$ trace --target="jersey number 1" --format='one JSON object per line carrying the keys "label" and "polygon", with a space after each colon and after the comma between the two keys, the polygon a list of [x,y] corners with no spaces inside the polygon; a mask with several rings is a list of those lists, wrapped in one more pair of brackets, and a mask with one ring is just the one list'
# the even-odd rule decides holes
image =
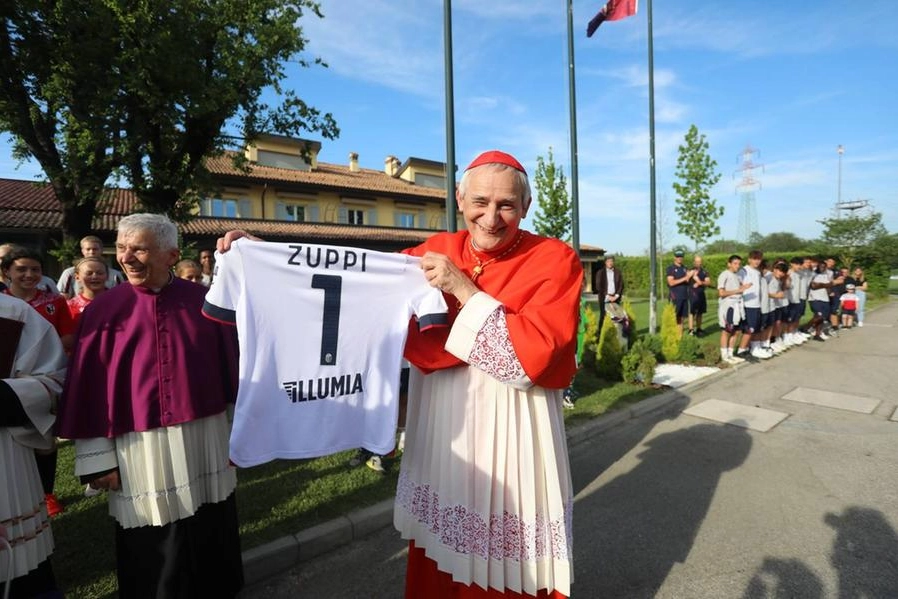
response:
{"label": "jersey number 1", "polygon": [[324,301],[322,323],[322,333],[320,365],[336,365],[341,301],[342,276],[315,274],[312,278],[311,288],[322,289],[324,293]]}

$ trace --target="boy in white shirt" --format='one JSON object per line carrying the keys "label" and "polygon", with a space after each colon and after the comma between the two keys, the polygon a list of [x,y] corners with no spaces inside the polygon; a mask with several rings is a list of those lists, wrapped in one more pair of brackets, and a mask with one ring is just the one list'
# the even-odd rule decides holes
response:
{"label": "boy in white shirt", "polygon": [[[741,257],[734,254],[729,257],[726,270],[719,275],[717,287],[720,300],[718,308],[719,323],[721,330],[720,349],[722,361],[732,364],[744,362],[743,358],[734,355],[734,348],[739,327],[744,323],[745,315],[743,296],[743,292],[751,287],[751,283],[743,283],[738,274],[741,264]],[[744,337],[750,333],[743,333]]]}

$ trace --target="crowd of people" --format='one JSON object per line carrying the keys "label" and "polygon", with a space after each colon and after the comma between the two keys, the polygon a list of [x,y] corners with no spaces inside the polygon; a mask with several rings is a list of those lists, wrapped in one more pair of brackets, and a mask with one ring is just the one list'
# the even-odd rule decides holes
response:
{"label": "crowd of people", "polygon": [[[18,246],[3,246],[0,305],[0,481],[0,535],[12,544],[11,597],[61,596],[49,562],[54,543],[49,518],[52,490],[45,488],[38,456],[53,449],[57,436],[75,442],[75,474],[91,493],[108,491],[108,510],[115,523],[116,568],[120,597],[234,597],[243,583],[235,497],[236,472],[229,459],[227,406],[237,395],[239,358],[236,330],[202,312],[213,270],[213,252],[200,252],[199,264],[180,259],[176,226],[162,215],[134,214],[119,220],[115,251],[118,271],[102,260],[102,245],[96,237],[82,239],[82,257],[57,284],[43,276],[42,257]],[[447,326],[428,330],[410,325],[404,355],[411,367],[405,445],[396,500],[394,524],[409,544],[406,597],[568,597],[572,581],[572,487],[562,415],[562,396],[576,372],[577,331],[583,275],[577,255],[565,244],[520,229],[532,201],[527,172],[515,158],[499,150],[480,154],[465,170],[455,198],[466,225],[462,232],[438,234],[406,252],[423,273],[423,283],[439,290],[448,307]],[[245,233],[234,230],[218,241],[221,253]],[[343,298],[361,311],[367,310],[367,297]]]}
{"label": "crowd of people", "polygon": [[[721,360],[731,364],[741,363],[747,359],[766,360],[794,346],[813,340],[822,342],[838,334],[839,330],[863,325],[865,303],[868,284],[862,268],[836,267],[836,259],[810,256],[768,260],[760,250],[752,250],[744,261],[741,256],[734,254],[728,258],[726,269],[717,278],[718,322],[721,330],[720,351]],[[702,317],[707,311],[706,289],[711,283],[711,278],[703,266],[701,256],[695,256],[693,269],[683,267],[684,252],[676,251],[673,264],[667,269],[667,282],[670,292],[669,299],[674,308],[681,333],[687,314],[689,325],[686,334],[703,336]],[[802,323],[809,306],[811,316]]]}

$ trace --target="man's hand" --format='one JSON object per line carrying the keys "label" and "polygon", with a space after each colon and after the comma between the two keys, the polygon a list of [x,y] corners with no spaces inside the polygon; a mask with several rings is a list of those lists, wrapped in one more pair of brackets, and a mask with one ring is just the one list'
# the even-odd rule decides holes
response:
{"label": "man's hand", "polygon": [[219,253],[224,253],[230,250],[231,244],[238,239],[245,238],[255,241],[263,241],[262,239],[254,236],[242,230],[232,230],[227,232],[224,236],[217,239],[216,244],[216,248]]}
{"label": "man's hand", "polygon": [[94,489],[116,490],[120,490],[120,483],[119,470],[117,468],[111,472],[90,482],[89,486]]}
{"label": "man's hand", "polygon": [[429,284],[444,292],[455,296],[463,306],[479,289],[445,254],[427,251],[421,259],[421,267]]}

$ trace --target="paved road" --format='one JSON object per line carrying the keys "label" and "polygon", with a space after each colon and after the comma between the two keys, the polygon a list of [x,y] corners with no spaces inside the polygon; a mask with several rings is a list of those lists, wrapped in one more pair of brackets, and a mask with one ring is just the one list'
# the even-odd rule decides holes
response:
{"label": "paved road", "polygon": [[[575,490],[575,580],[572,597],[743,598],[897,598],[898,589],[898,423],[889,420],[898,402],[894,381],[898,366],[898,302],[869,314],[864,328],[847,332],[837,339],[798,348],[768,362],[747,366],[673,402],[670,409],[636,418],[573,447],[571,453]],[[406,544],[389,528],[246,590],[243,597],[339,597],[402,598]],[[770,432],[761,433],[680,414],[682,408],[713,398],[790,413],[789,417]],[[883,400],[871,415],[786,401],[781,397],[796,387],[834,391]]]}

